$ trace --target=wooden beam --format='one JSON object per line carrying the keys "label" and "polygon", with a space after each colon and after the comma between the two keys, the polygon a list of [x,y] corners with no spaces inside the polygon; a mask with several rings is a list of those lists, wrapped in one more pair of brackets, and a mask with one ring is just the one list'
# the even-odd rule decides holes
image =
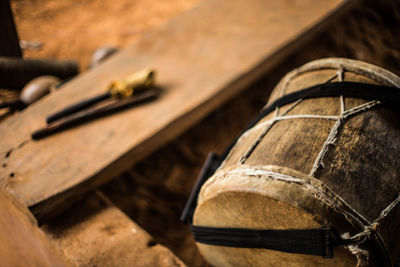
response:
{"label": "wooden beam", "polygon": [[[302,0],[289,3],[279,0],[249,0],[245,3],[240,0],[208,0],[193,9],[180,15],[163,26],[150,32],[140,41],[130,46],[97,68],[86,73],[66,84],[64,88],[39,101],[0,126],[2,141],[0,145],[1,157],[0,180],[41,219],[55,214],[81,194],[115,177],[158,148],[177,136],[258,79],[292,51],[299,47],[333,20],[354,1],[332,0],[326,1]],[[158,84],[166,89],[160,100],[80,126],[39,141],[30,141],[30,134],[35,130],[44,126],[46,116],[63,107],[80,100],[103,92],[110,81],[124,77],[135,71],[150,67],[158,71]]]}
{"label": "wooden beam", "polygon": [[31,266],[49,266],[71,266],[51,245],[49,241],[44,234],[38,227],[34,218],[27,208],[13,198],[11,195],[0,188],[0,248],[1,266],[12,266],[16,267]]}
{"label": "wooden beam", "polygon": [[100,192],[95,192],[90,194],[61,216],[45,225],[42,226],[43,231],[46,233],[52,245],[61,251],[64,256],[75,266],[99,267],[106,266],[159,266],[182,267],[186,266],[183,262],[178,259],[170,250],[154,241],[151,236],[116,207]]}
{"label": "wooden beam", "polygon": [[0,3],[0,44],[0,56],[15,57],[22,57],[22,52],[19,44],[19,40],[12,13],[10,6],[9,0],[2,0]]}

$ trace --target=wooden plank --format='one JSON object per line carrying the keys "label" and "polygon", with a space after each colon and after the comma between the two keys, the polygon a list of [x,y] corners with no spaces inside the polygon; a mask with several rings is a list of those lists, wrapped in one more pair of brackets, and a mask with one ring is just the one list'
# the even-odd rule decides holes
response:
{"label": "wooden plank", "polygon": [[47,267],[54,266],[70,266],[64,258],[53,249],[45,235],[38,227],[35,220],[26,207],[19,203],[9,194],[0,188],[0,253],[1,261],[0,266],[11,266],[15,267],[30,266]]}
{"label": "wooden plank", "polygon": [[[43,99],[1,125],[0,132],[2,139],[0,146],[3,167],[0,171],[0,181],[6,186],[41,219],[58,211],[64,205],[71,203],[76,196],[116,176],[150,153],[181,133],[264,74],[285,56],[319,31],[348,7],[350,2],[339,0],[322,1],[317,4],[312,0],[305,0],[293,2],[281,1],[248,0],[245,5],[241,0],[208,0],[146,35],[142,40],[126,49],[95,69],[84,74],[65,85],[63,89]],[[159,73],[158,83],[166,89],[161,99],[156,102],[95,121],[39,141],[30,141],[31,132],[44,126],[46,116],[62,107],[102,92],[111,80],[124,77],[145,67],[154,67]]]}
{"label": "wooden plank", "polygon": [[0,41],[1,39],[0,46],[0,56],[15,57],[22,57],[22,52],[19,44],[19,40],[12,13],[9,0],[2,0],[0,3]]}
{"label": "wooden plank", "polygon": [[103,195],[100,192],[91,193],[84,199],[61,216],[45,225],[42,228],[50,239],[51,243],[63,253],[68,260],[76,266],[94,266],[98,267],[105,266],[161,266],[182,267],[186,265],[181,261],[167,248],[155,242],[149,234],[131,220],[117,208]]}

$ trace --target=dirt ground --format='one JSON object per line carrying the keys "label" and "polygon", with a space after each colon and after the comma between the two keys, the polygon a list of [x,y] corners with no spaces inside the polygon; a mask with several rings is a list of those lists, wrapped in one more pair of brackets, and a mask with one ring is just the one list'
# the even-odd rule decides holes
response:
{"label": "dirt ground", "polygon": [[[99,0],[85,0],[81,1],[67,0],[63,1],[39,0],[10,0],[20,40],[28,41],[32,47],[23,51],[24,57],[60,59],[74,59],[78,61],[82,71],[86,68],[94,51],[101,46],[108,45],[122,48],[138,39],[147,31],[165,22],[172,17],[197,4],[201,0],[158,0],[154,1],[142,0],[119,0],[115,1]],[[40,47],[35,49],[35,44]]]}
{"label": "dirt ground", "polygon": [[[178,220],[180,214],[203,161],[209,151],[220,152],[247,124],[259,111],[272,88],[281,77],[293,68],[314,59],[326,57],[347,57],[366,61],[388,69],[399,75],[400,71],[400,4],[394,0],[380,2],[367,0],[360,3],[324,32],[317,36],[301,49],[293,52],[262,80],[216,111],[190,130],[134,166],[126,173],[101,187],[102,192],[131,218],[153,236],[156,241],[168,247],[189,266],[207,266],[197,250],[187,226]],[[44,44],[41,51],[27,50],[23,54],[32,57],[77,58],[82,67],[86,66],[93,50],[104,44],[123,46],[139,38],[144,31],[161,23],[171,16],[195,4],[198,0],[184,1],[157,1],[157,4],[149,4],[155,1],[136,1],[120,0],[121,6],[113,5],[105,1],[85,1],[78,5],[70,4],[73,2],[37,1],[26,2],[14,0],[13,6],[21,39],[28,40],[36,40]],[[46,17],[56,19],[54,23],[48,23]],[[86,3],[90,10],[82,8]],[[122,14],[133,14],[126,18]],[[72,16],[74,21],[70,25]]]}

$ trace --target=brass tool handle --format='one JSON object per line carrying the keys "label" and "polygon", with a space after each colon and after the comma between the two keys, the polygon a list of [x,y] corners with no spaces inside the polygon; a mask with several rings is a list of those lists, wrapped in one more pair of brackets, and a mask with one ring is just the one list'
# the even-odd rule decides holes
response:
{"label": "brass tool handle", "polygon": [[150,69],[145,69],[135,73],[122,80],[119,80],[111,82],[108,89],[112,95],[121,98],[128,97],[137,92],[150,87],[155,84],[155,80],[156,74],[154,70]]}
{"label": "brass tool handle", "polygon": [[111,82],[106,93],[87,99],[81,101],[65,108],[55,113],[48,116],[46,120],[48,124],[74,113],[80,111],[93,105],[110,97],[114,97],[123,98],[130,97],[134,92],[136,93],[153,86],[155,83],[155,71],[150,69],[146,69],[134,73],[122,80],[115,81]]}

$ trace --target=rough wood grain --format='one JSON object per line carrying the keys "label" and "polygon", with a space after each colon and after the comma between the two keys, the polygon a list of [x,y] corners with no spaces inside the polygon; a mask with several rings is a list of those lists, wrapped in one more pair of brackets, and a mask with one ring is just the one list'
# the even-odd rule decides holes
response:
{"label": "rough wood grain", "polygon": [[[218,227],[231,227],[255,229],[298,229],[318,228],[322,225],[316,220],[315,215],[305,212],[303,204],[297,205],[290,200],[290,196],[294,195],[298,198],[302,198],[311,206],[317,202],[308,196],[302,189],[277,181],[263,181],[258,177],[244,177],[243,181],[232,179],[226,179],[222,182],[217,181],[202,195],[202,199],[196,211],[195,221],[196,225],[204,225]],[[266,261],[269,266],[286,266],[295,267],[300,266],[304,267],[311,266],[356,266],[356,258],[343,248],[335,248],[334,257],[329,259],[318,256],[296,254],[264,249],[235,248],[219,246],[213,246],[197,243],[200,251],[209,263],[215,266],[265,266]],[[281,168],[280,173],[286,173]]]}
{"label": "rough wood grain", "polygon": [[[83,75],[65,85],[65,88],[47,97],[6,122],[0,128],[2,160],[3,167],[0,172],[1,181],[24,203],[31,208],[38,219],[53,214],[59,207],[71,202],[74,196],[95,187],[118,174],[176,136],[261,76],[292,49],[299,46],[349,5],[346,1],[336,0],[324,1],[316,5],[314,1],[308,0],[293,2],[252,0],[244,5],[242,1],[222,1],[210,0],[174,19],[162,27],[149,33],[143,40],[129,47],[98,68]],[[55,110],[101,92],[111,80],[123,77],[144,67],[154,67],[159,73],[159,84],[167,89],[159,101],[90,123],[37,142],[29,141],[30,132],[44,126],[44,118]]]}
{"label": "rough wood grain", "polygon": [[1,256],[0,266],[11,266],[15,267],[32,266],[42,267],[49,266],[70,266],[58,252],[53,249],[43,232],[37,226],[36,221],[25,207],[19,203],[10,195],[2,189],[0,189],[0,258]]}
{"label": "rough wood grain", "polygon": [[155,242],[150,235],[139,226],[132,221],[109,201],[105,196],[98,192],[91,193],[75,206],[58,218],[42,226],[42,228],[48,236],[52,244],[62,252],[64,256],[77,266],[91,266],[95,267],[108,266],[160,266],[181,267],[185,266],[173,253],[163,246]]}
{"label": "rough wood grain", "polygon": [[[278,265],[284,260],[286,266],[391,266],[399,260],[399,248],[395,240],[399,238],[398,223],[398,208],[389,213],[387,218],[378,220],[380,213],[396,199],[400,191],[400,167],[397,161],[400,145],[398,141],[400,126],[397,113],[386,106],[355,98],[330,98],[302,100],[295,105],[289,104],[263,118],[255,127],[242,135],[220,169],[202,187],[194,219],[195,224],[222,227],[231,227],[263,229],[303,229],[319,227],[332,227],[341,235],[345,233],[352,235],[359,233],[374,223],[375,230],[382,236],[382,243],[373,238],[355,246],[359,251],[346,251],[346,247],[337,247],[336,256],[331,260],[313,256],[300,255],[264,250],[231,249],[200,244],[199,249],[212,264],[234,266],[248,264],[250,257],[252,266],[262,266],[265,261]],[[400,77],[375,66],[358,61],[339,59],[325,59],[313,62],[297,69],[285,76],[271,94],[270,103],[282,95],[324,82],[332,78],[336,81],[352,81],[391,86],[400,86]],[[292,180],[279,179],[258,173],[246,174],[251,168],[289,176]],[[368,102],[372,104],[370,108],[364,107],[352,115],[346,116],[353,108],[362,106]],[[280,116],[293,116],[311,115],[324,117],[307,117],[279,120]],[[269,129],[266,122],[272,119],[278,119]],[[249,147],[256,143],[255,148],[248,153]],[[327,115],[339,116],[329,120]],[[301,183],[293,182],[295,178],[300,179]],[[339,125],[335,134],[334,125]],[[229,170],[236,170],[237,176]]]}

